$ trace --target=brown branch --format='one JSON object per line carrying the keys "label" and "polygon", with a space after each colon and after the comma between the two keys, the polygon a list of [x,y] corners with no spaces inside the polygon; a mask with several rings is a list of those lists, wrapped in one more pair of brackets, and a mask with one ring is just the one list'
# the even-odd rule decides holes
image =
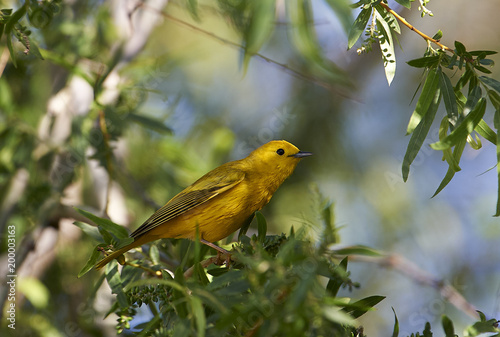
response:
{"label": "brown branch", "polygon": [[[206,268],[212,264],[218,264],[216,263],[220,260],[218,256],[213,256],[215,257],[211,257],[205,260],[200,262],[202,268]],[[194,265],[192,266],[184,272],[184,278],[189,278],[193,275],[195,266]]]}
{"label": "brown branch", "polygon": [[450,52],[455,54],[454,50],[440,43],[439,40],[434,39],[430,37],[416,28],[412,25],[396,12],[383,2],[380,2],[380,5],[390,13],[395,16],[398,20],[410,29],[419,35],[427,41],[429,41],[435,44],[441,48],[442,49]]}
{"label": "brown branch", "polygon": [[391,268],[407,276],[416,282],[436,289],[447,301],[466,314],[475,319],[479,319],[479,316],[475,307],[471,304],[452,286],[448,284],[443,280],[439,279],[427,272],[423,270],[415,264],[402,256],[395,254],[392,254],[380,257],[376,257],[356,255],[350,255],[348,260],[353,261],[373,263],[386,268]]}

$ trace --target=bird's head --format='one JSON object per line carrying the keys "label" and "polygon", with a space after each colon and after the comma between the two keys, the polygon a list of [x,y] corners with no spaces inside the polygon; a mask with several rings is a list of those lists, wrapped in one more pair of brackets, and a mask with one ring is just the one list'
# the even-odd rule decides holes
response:
{"label": "bird's head", "polygon": [[280,185],[294,170],[301,158],[313,155],[309,152],[302,152],[295,145],[283,140],[275,140],[267,143],[258,148],[251,153],[248,158],[252,160],[253,164],[256,169],[270,178],[270,179],[279,181]]}

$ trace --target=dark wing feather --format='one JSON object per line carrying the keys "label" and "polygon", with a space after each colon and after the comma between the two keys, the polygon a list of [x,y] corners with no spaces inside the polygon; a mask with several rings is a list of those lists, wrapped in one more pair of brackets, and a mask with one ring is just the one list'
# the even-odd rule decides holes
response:
{"label": "dark wing feather", "polygon": [[[195,208],[216,196],[232,188],[242,181],[244,177],[244,172],[237,170],[231,170],[230,174],[226,174],[219,178],[218,171],[212,171],[184,190],[170,200],[169,202],[159,209],[135,231],[130,236],[135,239],[162,224],[182,214]],[[218,179],[214,182],[214,176]]]}

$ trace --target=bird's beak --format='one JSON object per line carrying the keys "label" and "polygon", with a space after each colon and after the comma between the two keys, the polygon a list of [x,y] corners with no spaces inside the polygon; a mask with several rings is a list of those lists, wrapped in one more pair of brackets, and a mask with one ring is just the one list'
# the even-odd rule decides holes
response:
{"label": "bird's beak", "polygon": [[300,151],[298,153],[291,155],[288,156],[290,157],[301,158],[313,155],[314,154],[310,152],[306,152]]}

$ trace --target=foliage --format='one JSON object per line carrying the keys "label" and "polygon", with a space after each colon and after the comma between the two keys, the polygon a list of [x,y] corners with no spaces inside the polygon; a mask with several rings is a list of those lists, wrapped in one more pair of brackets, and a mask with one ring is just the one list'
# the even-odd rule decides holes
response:
{"label": "foliage", "polygon": [[[117,332],[121,333],[126,328],[144,335],[193,335],[198,336],[247,335],[264,336],[285,334],[289,336],[320,335],[333,333],[337,336],[363,335],[356,320],[382,300],[383,296],[372,296],[358,300],[337,296],[339,289],[344,288],[351,290],[360,286],[351,280],[347,270],[348,258],[339,259],[339,254],[327,248],[333,243],[332,228],[333,219],[331,205],[321,213],[330,217],[323,220],[323,240],[317,245],[306,238],[304,232],[278,235],[265,235],[265,218],[258,212],[258,234],[251,237],[241,233],[239,243],[233,243],[233,260],[229,267],[210,264],[206,270],[202,266],[206,254],[210,252],[197,241],[192,244],[185,240],[176,243],[174,252],[161,245],[158,250],[151,248],[149,254],[126,263],[120,271],[115,260],[106,267],[106,278],[117,299],[110,312],[118,315]],[[85,212],[98,226],[106,245],[112,244],[114,234],[120,235],[123,228],[117,225],[110,226],[109,220],[98,218]],[[130,323],[140,311],[145,312],[145,307],[154,315],[150,321],[131,327]],[[166,255],[172,258],[168,263],[157,257]],[[93,254],[89,262],[94,263],[99,260]],[[171,266],[172,259],[179,265]]]}
{"label": "foliage", "polygon": [[[431,38],[416,29],[386,5],[386,1],[361,0],[355,6],[362,8],[352,27],[349,36],[349,49],[358,41],[366,27],[367,38],[357,53],[370,51],[372,43],[379,41],[387,79],[390,85],[394,77],[396,61],[392,36],[400,33],[399,20],[411,29],[419,33],[428,43],[423,57],[407,62],[410,66],[424,69],[422,89],[415,108],[408,125],[407,134],[411,136],[402,166],[403,180],[408,180],[410,167],[420,150],[435,118],[442,99],[447,113],[440,119],[439,141],[430,145],[432,149],[443,152],[443,159],[448,163],[448,171],[434,194],[437,195],[452,179],[456,172],[460,171],[460,160],[467,142],[475,151],[482,147],[480,136],[497,146],[497,154],[500,153],[498,149],[500,94],[500,82],[482,74],[491,74],[489,68],[495,63],[487,57],[498,52],[485,50],[468,51],[462,43],[456,41],[454,50],[438,42],[443,35],[440,30]],[[488,99],[494,107],[494,125],[489,125],[484,121]],[[496,216],[500,216],[500,165],[497,165],[499,180]],[[397,1],[404,6],[410,9],[410,1]],[[451,84],[450,73],[457,77],[455,85]],[[422,14],[430,13],[422,4]],[[437,45],[438,49],[432,47],[433,43]],[[369,25],[370,16],[374,18]],[[498,154],[496,162],[500,161]]]}
{"label": "foliage", "polygon": [[[126,200],[125,216],[138,220],[158,206],[153,200],[161,200],[193,181],[207,170],[227,160],[241,130],[225,121],[223,113],[217,115],[207,107],[211,102],[195,97],[194,90],[180,84],[189,76],[178,70],[185,60],[176,59],[171,51],[152,52],[156,46],[148,46],[142,54],[132,54],[125,48],[130,39],[119,34],[133,26],[131,21],[121,27],[114,21],[112,5],[108,1],[70,2],[44,0],[21,2],[17,7],[0,9],[0,34],[3,50],[0,81],[0,230],[14,223],[20,248],[16,263],[22,267],[31,251],[38,251],[40,238],[57,230],[59,242],[34,265],[38,273],[21,287],[28,301],[19,302],[18,322],[21,335],[104,335],[96,302],[98,286],[106,279],[116,297],[110,312],[118,315],[116,332],[153,332],[158,335],[264,335],[268,334],[362,336],[359,317],[373,318],[371,311],[384,296],[372,295],[360,299],[354,290],[361,284],[350,278],[347,256],[378,256],[382,253],[363,246],[332,248],[339,241],[330,204],[320,210],[323,231],[317,243],[303,233],[269,236],[264,216],[257,215],[257,235],[248,236],[242,231],[234,253],[235,262],[229,268],[212,264],[204,268],[209,248],[185,240],[155,243],[120,270],[116,261],[109,265],[102,278],[91,270],[103,250],[129,243],[128,232],[105,218],[110,213],[109,198],[117,189]],[[352,97],[352,77],[325,54],[316,30],[314,2],[305,0],[285,1],[284,22],[276,22],[278,2],[269,0],[239,1],[221,0],[207,4],[196,1],[177,1],[157,13],[161,17],[240,51],[240,69],[248,73],[251,63],[260,58],[300,80],[323,88],[328,95]],[[460,160],[466,143],[479,150],[483,138],[498,146],[500,84],[489,76],[492,51],[470,51],[457,41],[453,50],[439,43],[441,32],[432,37],[424,37],[428,43],[423,56],[408,63],[424,70],[422,88],[407,130],[411,137],[403,165],[403,178],[407,179],[410,167],[420,149],[443,101],[446,113],[441,119],[440,140],[431,146],[442,153],[450,169],[435,193],[442,190],[460,168]],[[370,51],[373,43],[379,43],[389,84],[396,74],[395,46],[402,18],[390,11],[386,1],[360,1],[354,5],[362,9],[353,24],[350,0],[326,0],[326,4],[348,34],[348,47],[354,47],[365,31],[366,38],[357,51]],[[179,19],[171,12],[191,15],[199,23],[211,12],[227,21],[241,42],[234,42]],[[79,219],[74,224],[98,243],[87,262],[88,242],[65,234],[62,226],[66,218]],[[476,336],[483,332],[498,332],[497,321],[480,316],[479,321],[468,327],[463,336]],[[272,56],[277,40],[291,50],[284,63],[263,55],[269,51]],[[173,134],[172,118],[179,110],[190,127]],[[455,334],[452,321],[443,317],[442,323],[446,336]],[[127,15],[151,11],[150,4],[140,4]],[[487,124],[487,101],[494,109],[493,126]],[[153,318],[149,322],[139,323],[141,314],[149,310]],[[421,15],[431,15],[426,1],[420,1]],[[351,291],[352,298],[339,296],[341,288]],[[7,303],[5,289],[0,290],[1,304]],[[161,108],[148,105],[153,100],[162,100]],[[414,1],[396,0],[408,9]],[[287,39],[277,39],[284,25]],[[429,325],[417,335],[430,335]],[[395,315],[394,336],[398,335],[398,321]],[[130,155],[121,151],[124,139]],[[451,71],[460,75],[453,85]],[[75,281],[76,274],[88,278]]]}

